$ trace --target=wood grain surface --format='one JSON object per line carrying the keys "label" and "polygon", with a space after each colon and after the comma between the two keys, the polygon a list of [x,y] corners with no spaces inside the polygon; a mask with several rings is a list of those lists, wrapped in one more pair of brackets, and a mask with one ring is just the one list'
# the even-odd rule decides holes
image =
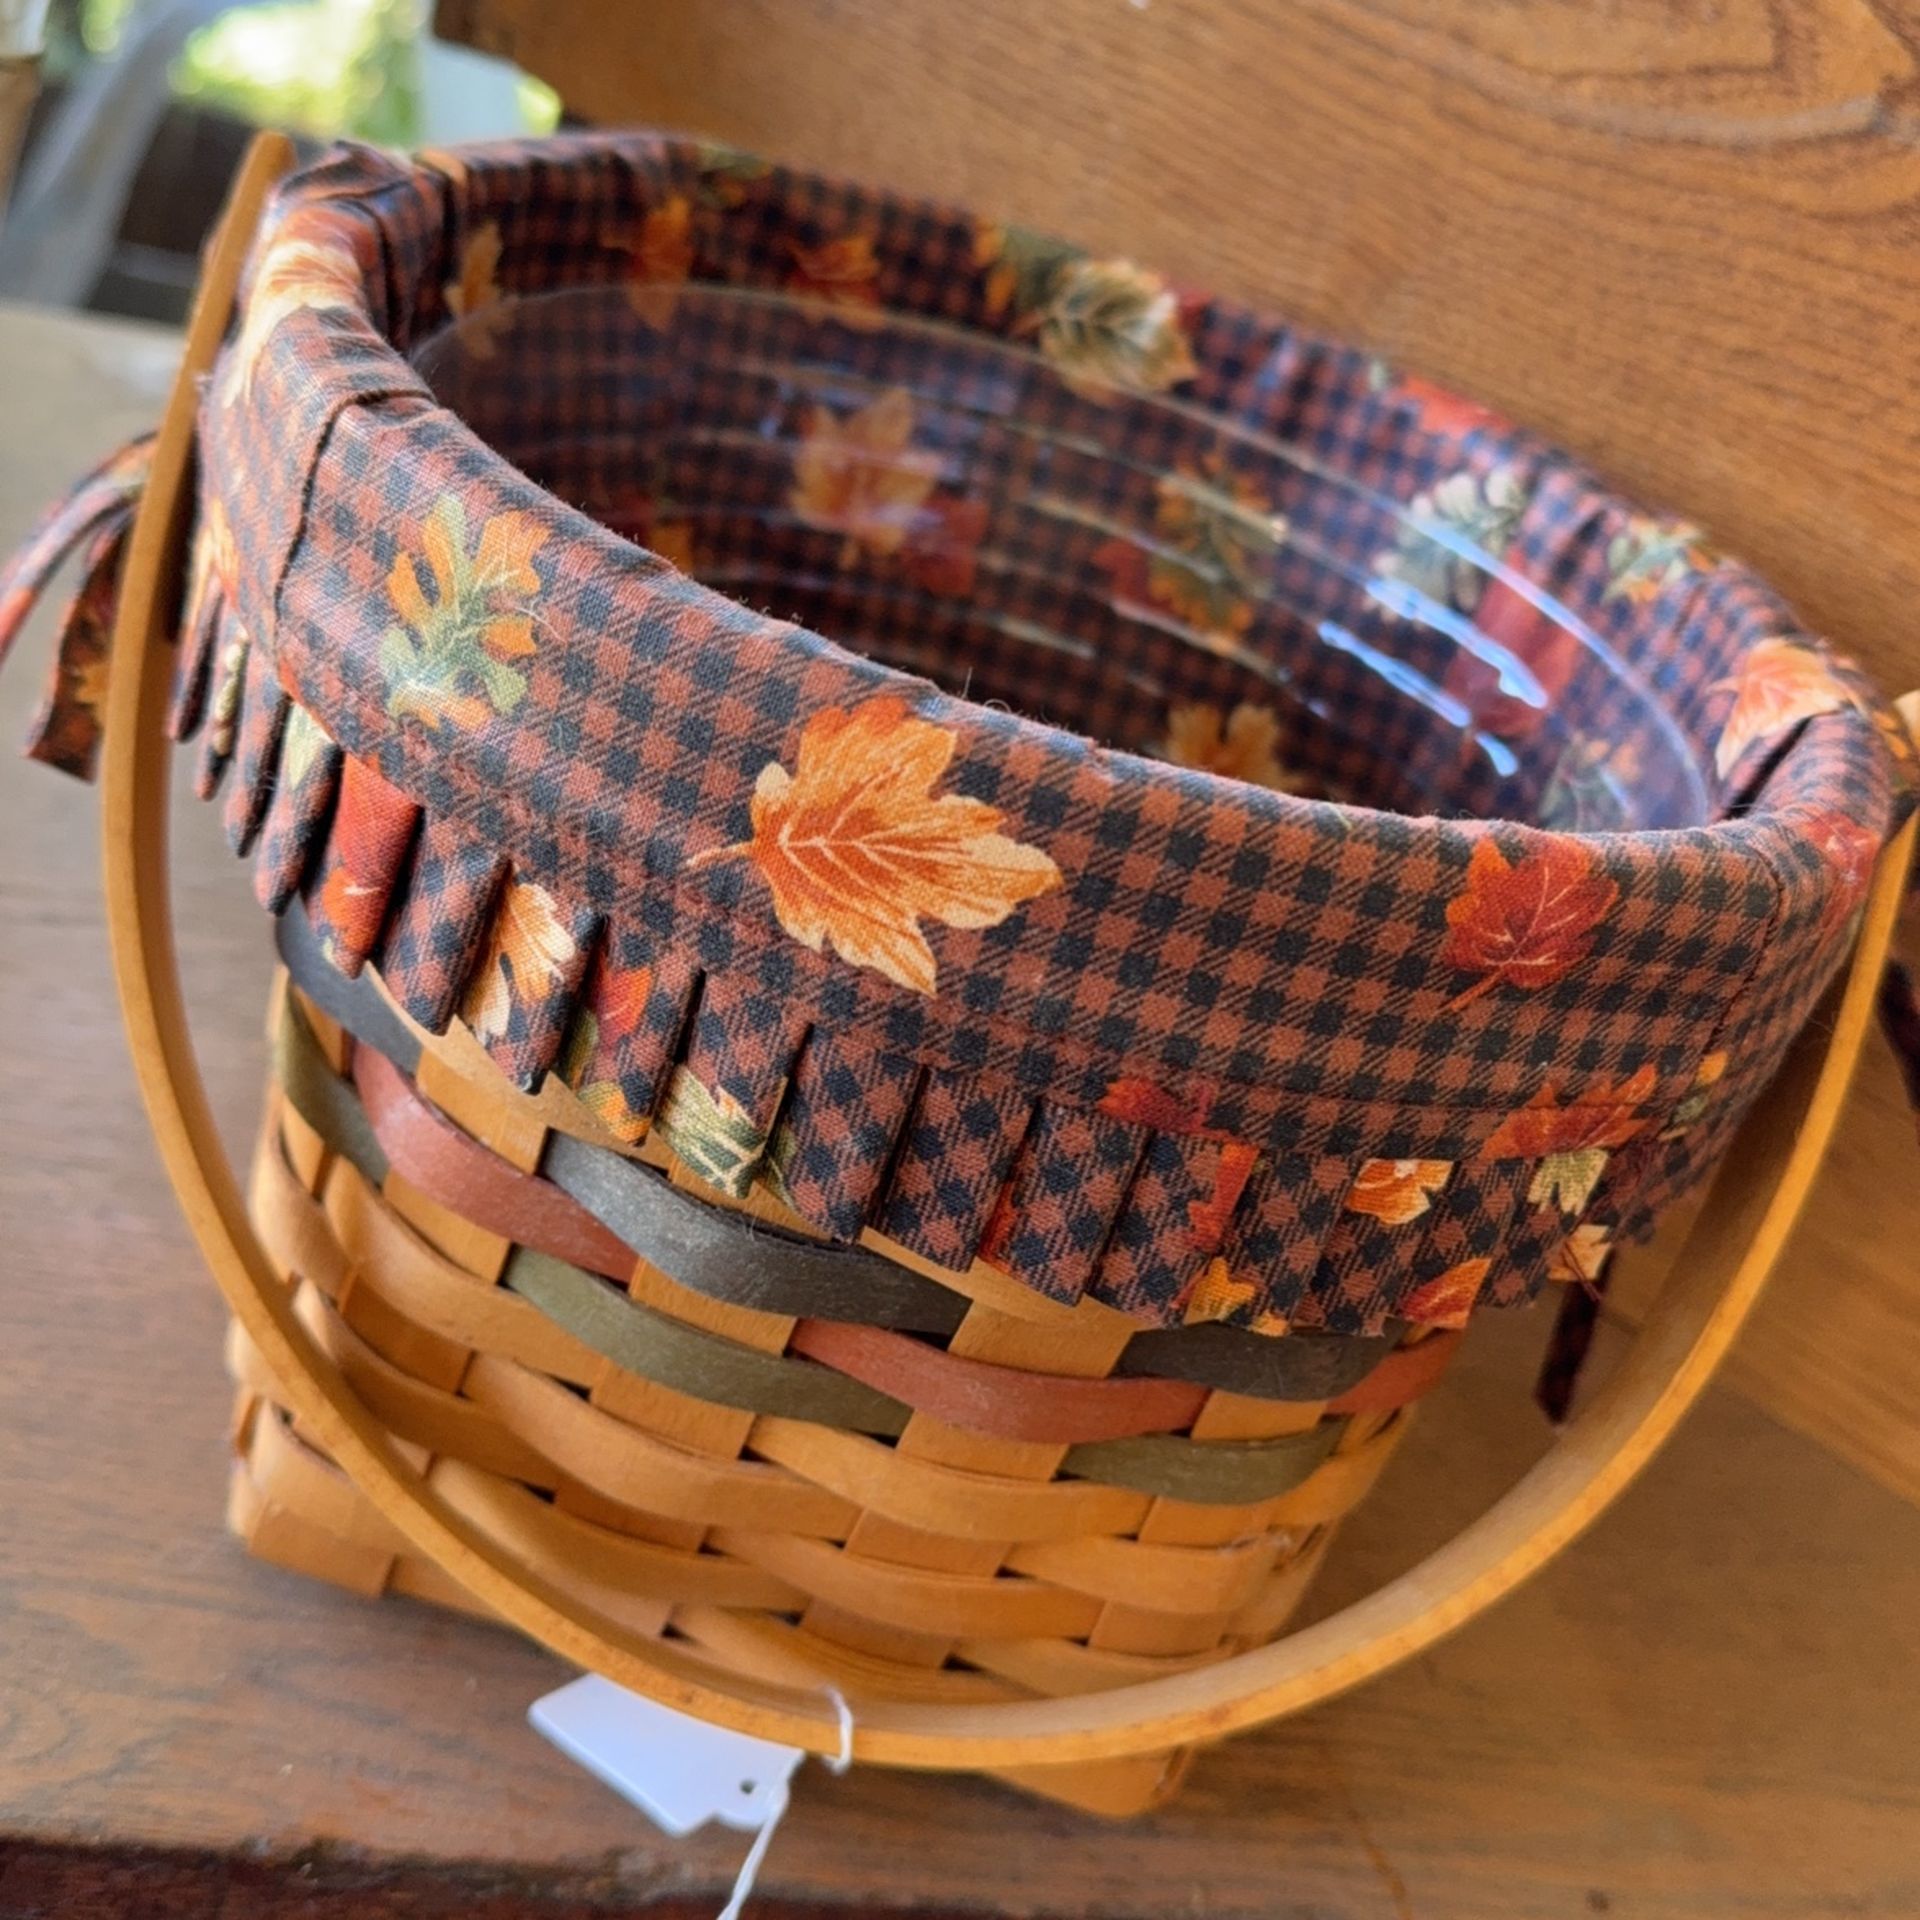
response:
{"label": "wood grain surface", "polygon": [[[505,53],[545,77],[587,119],[670,124],[1046,227],[1338,332],[1491,403],[1583,455],[1628,494],[1683,510],[1767,574],[1896,693],[1920,683],[1920,384],[1911,371],[1920,288],[1920,5],[1849,0],[1624,0],[1600,7],[1554,0],[978,0],[959,8],[934,0],[659,0],[643,9],[599,9],[575,0],[439,0],[438,30]],[[1870,1061],[1824,1186],[1743,1351],[1740,1380],[1784,1417],[1920,1502],[1920,1198],[1913,1121],[1889,1061]]]}
{"label": "wood grain surface", "polygon": [[[93,795],[9,757],[0,773],[0,1479],[9,1499],[0,1562],[0,1914],[495,1913],[646,1907],[673,1920],[717,1905],[742,1849],[730,1833],[669,1843],[525,1729],[524,1706],[562,1675],[552,1660],[503,1632],[401,1601],[372,1606],[248,1561],[220,1529],[228,1396],[219,1361],[222,1316],[175,1214],[127,1078],[101,927]],[[1905,1683],[1920,1667],[1920,1515],[1731,1395],[1719,1391],[1597,1531],[1496,1613],[1385,1682],[1203,1758],[1182,1800],[1139,1825],[1115,1830],[978,1783],[860,1770],[842,1781],[810,1768],[767,1870],[768,1920],[807,1909],[1286,1920],[1545,1920],[1613,1911],[1654,1920],[1920,1912],[1920,1766]],[[1484,1506],[1545,1444],[1524,1392],[1542,1322],[1514,1315],[1489,1324],[1328,1569],[1323,1608],[1377,1584]],[[55,481],[155,414],[169,342],[139,329],[14,312],[0,318],[0,541],[13,541]],[[210,812],[183,801],[177,885],[181,944],[209,1078],[229,1142],[244,1147],[258,1111],[268,932]],[[33,650],[0,684],[0,733],[15,731],[33,693]]]}

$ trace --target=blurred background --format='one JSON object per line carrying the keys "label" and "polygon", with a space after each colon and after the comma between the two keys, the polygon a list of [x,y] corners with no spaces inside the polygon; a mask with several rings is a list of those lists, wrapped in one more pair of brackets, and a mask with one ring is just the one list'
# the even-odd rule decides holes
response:
{"label": "blurred background", "polygon": [[274,125],[315,146],[340,136],[398,148],[552,129],[560,114],[553,91],[506,63],[431,37],[428,0],[77,0],[0,0],[0,203],[4,203],[9,149],[17,152],[11,199],[0,233],[0,298],[173,321],[183,319],[196,274],[196,256],[252,128]]}

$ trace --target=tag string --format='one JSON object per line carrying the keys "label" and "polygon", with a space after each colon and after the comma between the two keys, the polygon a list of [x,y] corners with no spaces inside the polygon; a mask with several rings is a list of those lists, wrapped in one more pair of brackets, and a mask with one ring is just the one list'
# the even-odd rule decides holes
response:
{"label": "tag string", "polygon": [[844,1775],[853,1765],[854,1719],[851,1707],[839,1689],[829,1686],[824,1691],[836,1710],[839,1725],[840,1747],[838,1754],[830,1759],[822,1755],[823,1763],[836,1775]]}
{"label": "tag string", "polygon": [[755,1834],[749,1850],[738,1872],[730,1900],[717,1920],[740,1920],[762,1865],[769,1851],[775,1831],[790,1804],[790,1797],[783,1788],[773,1812]]}
{"label": "tag string", "polygon": [[[730,1899],[717,1920],[740,1920],[771,1845],[775,1831],[790,1805],[790,1796],[783,1787],[771,1814],[756,1833],[738,1872]],[[853,1763],[854,1719],[850,1705],[838,1688],[828,1687],[823,1689],[835,1708],[839,1723],[840,1745],[837,1755],[830,1757],[822,1756],[823,1762],[835,1775],[844,1775]]]}

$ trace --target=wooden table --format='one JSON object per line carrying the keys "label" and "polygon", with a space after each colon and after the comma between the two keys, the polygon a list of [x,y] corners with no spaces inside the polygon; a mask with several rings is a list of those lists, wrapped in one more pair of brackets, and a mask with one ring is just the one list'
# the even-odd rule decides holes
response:
{"label": "wooden table", "polygon": [[[220,1308],[179,1223],[129,1085],[100,921],[93,796],[11,757],[0,769],[0,1486],[0,1920],[35,1914],[406,1916],[715,1912],[744,1844],[728,1833],[672,1844],[526,1729],[524,1709],[562,1670],[511,1634],[401,1601],[370,1605],[248,1561],[221,1529],[226,1418]],[[1920,1916],[1920,1513],[1722,1390],[1609,1518],[1523,1593],[1426,1658],[1355,1695],[1207,1756],[1172,1810],[1118,1830],[970,1781],[808,1769],[774,1849],[755,1914],[915,1912],[1281,1920],[1717,1920],[1717,1916]],[[1523,1390],[1543,1321],[1518,1315],[1490,1322],[1330,1567],[1321,1605],[1363,1592],[1484,1505],[1545,1443]],[[61,478],[158,412],[168,339],[130,326],[15,311],[0,319],[0,539],[10,543]],[[267,930],[208,810],[182,806],[177,910],[210,1081],[231,1142],[245,1145],[259,1089]],[[35,694],[36,656],[0,683],[0,726],[11,738]]]}

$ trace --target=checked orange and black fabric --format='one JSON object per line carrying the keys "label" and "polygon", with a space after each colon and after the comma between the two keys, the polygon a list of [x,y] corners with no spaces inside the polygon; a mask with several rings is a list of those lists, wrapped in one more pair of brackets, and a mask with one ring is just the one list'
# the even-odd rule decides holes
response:
{"label": "checked orange and black fabric", "polygon": [[943,1267],[984,1259],[1058,1299],[1090,1294],[1146,1321],[1375,1332],[1395,1317],[1450,1325],[1598,1264],[1713,1166],[1838,965],[1876,853],[1910,802],[1912,747],[1870,687],[1748,571],[1503,421],[1349,349],[1053,241],[688,140],[597,133],[402,159],[342,148],[282,187],[200,415],[198,522],[175,709],[272,910],[300,897],[343,970],[370,965],[423,1025],[463,1020],[521,1085],[560,1072],[616,1137],[659,1127],[685,1162],[730,1193],[761,1179],[833,1237],[873,1227]]}

